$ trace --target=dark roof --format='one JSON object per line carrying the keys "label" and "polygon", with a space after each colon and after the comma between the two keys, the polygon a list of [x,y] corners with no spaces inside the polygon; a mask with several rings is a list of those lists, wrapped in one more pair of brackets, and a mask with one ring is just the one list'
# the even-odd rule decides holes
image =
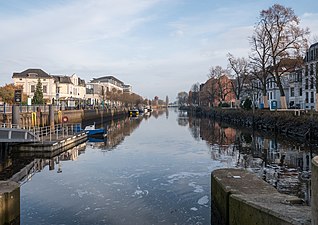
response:
{"label": "dark roof", "polygon": [[318,46],[318,42],[313,44],[310,46],[310,49],[315,47]]}
{"label": "dark roof", "polygon": [[41,69],[28,69],[20,73],[16,72],[14,72],[12,78],[24,78],[28,77],[33,78],[52,78],[52,76],[51,76]]}
{"label": "dark roof", "polygon": [[55,82],[64,83],[72,83],[70,77],[61,75],[52,75],[55,81]]}
{"label": "dark roof", "polygon": [[83,79],[78,78],[78,85],[81,86],[86,86],[85,80]]}
{"label": "dark roof", "polygon": [[123,86],[124,84],[125,83],[121,81],[113,76],[106,76],[98,78],[93,78],[93,80],[91,80],[91,83],[95,83],[102,82],[100,83],[107,82],[109,81],[107,80],[113,80],[117,82],[122,84]]}

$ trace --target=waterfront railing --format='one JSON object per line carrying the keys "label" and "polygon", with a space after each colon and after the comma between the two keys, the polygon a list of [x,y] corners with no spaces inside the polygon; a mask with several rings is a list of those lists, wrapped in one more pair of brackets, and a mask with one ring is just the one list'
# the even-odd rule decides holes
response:
{"label": "waterfront railing", "polygon": [[29,132],[33,133],[35,135],[34,136],[38,137],[38,140],[43,143],[44,142],[60,140],[74,135],[77,134],[82,131],[82,128],[80,123],[70,123],[64,124],[66,123],[62,124],[57,124],[53,126],[38,127],[28,128]]}

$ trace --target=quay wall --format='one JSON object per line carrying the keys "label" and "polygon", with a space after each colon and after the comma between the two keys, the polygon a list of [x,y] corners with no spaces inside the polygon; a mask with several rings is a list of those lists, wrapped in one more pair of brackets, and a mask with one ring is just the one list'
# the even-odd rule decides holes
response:
{"label": "quay wall", "polygon": [[20,188],[18,183],[11,181],[0,181],[0,224],[20,224]]}
{"label": "quay wall", "polygon": [[271,224],[280,225],[311,225],[311,211],[310,207],[303,204],[302,200],[294,196],[279,193],[274,187],[262,180],[252,173],[242,169],[220,169],[213,171],[211,177],[212,198],[211,205],[211,223],[219,225],[256,225],[267,225]]}
{"label": "quay wall", "polygon": [[[128,114],[128,111],[126,109],[120,110],[112,110],[90,109],[85,110],[81,109],[79,110],[63,110],[54,112],[54,124],[67,123],[84,123],[91,124],[94,122],[97,124],[110,120],[114,118],[120,117]],[[20,113],[19,124],[20,128],[25,128],[37,126],[50,126],[49,116],[49,112],[42,112],[24,112]],[[0,114],[0,122],[10,124],[12,123],[12,113],[7,113],[5,114]]]}
{"label": "quay wall", "polygon": [[318,113],[311,111],[290,110],[282,111],[258,110],[253,111],[251,110],[236,109],[226,108],[228,109],[220,108],[212,108],[190,107],[185,108],[190,115],[201,117],[205,117],[237,126],[244,127],[249,127],[260,130],[268,131],[279,134],[285,135],[293,138],[311,140],[318,140]]}

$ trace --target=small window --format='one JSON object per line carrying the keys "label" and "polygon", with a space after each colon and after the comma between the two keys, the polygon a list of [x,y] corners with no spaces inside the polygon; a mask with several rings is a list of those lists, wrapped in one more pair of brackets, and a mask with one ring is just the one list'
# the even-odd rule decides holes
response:
{"label": "small window", "polygon": [[294,87],[291,87],[290,92],[290,96],[293,97],[295,96],[294,89]]}
{"label": "small window", "polygon": [[47,86],[45,85],[43,85],[43,93],[47,93]]}
{"label": "small window", "polygon": [[22,81],[22,78],[18,79],[21,81]]}

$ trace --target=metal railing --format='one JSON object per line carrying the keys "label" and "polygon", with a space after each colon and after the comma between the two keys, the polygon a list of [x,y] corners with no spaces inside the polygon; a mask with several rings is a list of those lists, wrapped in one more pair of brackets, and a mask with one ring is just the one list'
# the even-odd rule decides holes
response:
{"label": "metal railing", "polygon": [[27,131],[33,136],[32,141],[37,142],[45,142],[61,140],[71,136],[73,136],[83,131],[80,123],[79,123],[71,124],[73,123],[65,124],[58,124],[53,127],[49,126],[41,127],[34,127],[24,128],[18,127],[20,126],[16,124],[4,123],[0,123],[0,128],[19,129],[26,131]]}
{"label": "metal railing", "polygon": [[53,127],[49,126],[41,127],[28,128],[29,132],[34,134],[38,139],[39,141],[43,143],[45,141],[54,141],[67,138],[68,137],[77,134],[82,131],[81,124],[79,123],[75,123],[77,124],[58,124]]}
{"label": "metal railing", "polygon": [[4,123],[0,123],[0,128],[19,128],[19,125],[18,124]]}
{"label": "metal railing", "polygon": [[[49,112],[49,105],[41,105],[23,106],[22,105],[18,107],[21,113],[35,112],[39,111],[44,112]],[[7,104],[3,105],[0,105],[0,113],[12,113],[12,105],[8,105]],[[61,106],[55,106],[57,105],[53,106],[54,111],[58,111],[61,110]]]}

